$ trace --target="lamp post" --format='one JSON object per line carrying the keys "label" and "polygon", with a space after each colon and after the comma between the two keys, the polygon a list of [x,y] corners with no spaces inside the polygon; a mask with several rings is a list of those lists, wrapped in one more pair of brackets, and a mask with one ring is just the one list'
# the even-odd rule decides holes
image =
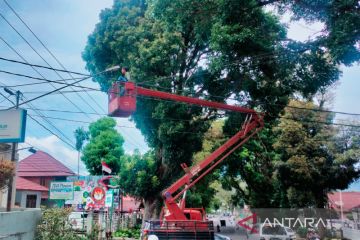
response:
{"label": "lamp post", "polygon": [[[11,211],[12,200],[14,191],[14,177],[13,177],[11,178],[10,178],[8,186],[7,203],[7,211]],[[15,96],[16,100],[15,107],[17,109],[19,105],[19,103],[20,97],[22,93],[19,91],[14,92],[8,88],[4,88],[4,91],[9,94],[13,96]],[[15,163],[16,163],[16,156],[15,156],[17,149],[17,143],[12,143],[11,156],[11,161]]]}

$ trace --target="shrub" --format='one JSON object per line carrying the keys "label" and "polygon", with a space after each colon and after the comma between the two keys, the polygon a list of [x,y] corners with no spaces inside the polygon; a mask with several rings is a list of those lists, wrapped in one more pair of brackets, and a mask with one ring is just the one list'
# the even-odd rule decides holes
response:
{"label": "shrub", "polygon": [[140,237],[140,229],[136,228],[132,229],[122,229],[115,232],[114,235],[116,237],[123,237],[139,239]]}
{"label": "shrub", "polygon": [[307,232],[307,228],[305,227],[299,227],[296,232],[299,236],[301,238],[306,238]]}
{"label": "shrub", "polygon": [[6,187],[8,184],[9,179],[14,176],[15,171],[15,167],[14,163],[8,160],[0,160],[0,190]]}
{"label": "shrub", "polygon": [[67,208],[49,208],[47,209],[43,209],[41,221],[37,228],[37,232],[36,237],[37,240],[78,240],[83,239],[79,236],[74,231],[71,227],[68,217],[72,210],[73,209]]}

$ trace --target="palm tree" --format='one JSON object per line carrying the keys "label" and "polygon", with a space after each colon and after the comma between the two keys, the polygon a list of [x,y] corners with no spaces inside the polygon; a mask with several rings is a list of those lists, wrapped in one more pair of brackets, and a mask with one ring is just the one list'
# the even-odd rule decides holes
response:
{"label": "palm tree", "polygon": [[78,178],[79,176],[79,167],[80,157],[80,153],[82,150],[84,142],[89,139],[89,133],[82,128],[84,127],[80,127],[75,130],[74,134],[76,141],[76,147],[75,145],[77,152],[78,150]]}

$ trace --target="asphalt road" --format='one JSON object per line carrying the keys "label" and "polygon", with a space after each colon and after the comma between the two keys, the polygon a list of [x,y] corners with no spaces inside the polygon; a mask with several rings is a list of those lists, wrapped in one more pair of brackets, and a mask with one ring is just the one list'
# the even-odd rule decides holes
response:
{"label": "asphalt road", "polygon": [[[232,240],[245,240],[247,239],[245,231],[241,231],[240,229],[236,230],[236,229],[232,227],[228,227],[226,228],[222,228],[220,232],[217,234],[228,237]],[[220,237],[219,240],[221,239]]]}

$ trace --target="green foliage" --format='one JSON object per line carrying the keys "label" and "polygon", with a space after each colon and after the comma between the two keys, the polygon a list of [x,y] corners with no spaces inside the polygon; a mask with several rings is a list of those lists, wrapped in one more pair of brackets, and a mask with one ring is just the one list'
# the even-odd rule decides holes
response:
{"label": "green foliage", "polygon": [[[348,185],[360,176],[360,172],[356,168],[355,164],[360,160],[360,145],[354,145],[354,140],[359,139],[359,134],[348,129],[340,129],[330,125],[325,125],[317,122],[326,122],[331,123],[334,117],[331,113],[301,110],[290,108],[285,111],[284,118],[275,129],[279,135],[274,145],[275,150],[280,154],[276,166],[276,174],[287,191],[290,207],[316,206],[320,208],[324,207],[327,202],[327,193],[333,190],[340,189],[346,189]],[[294,102],[290,102],[290,106],[295,107],[309,109],[317,109],[317,106],[310,102]],[[300,119],[302,122],[296,122],[291,119]]]}
{"label": "green foliage", "polygon": [[[100,22],[90,36],[83,57],[90,72],[95,73],[117,64],[130,66],[133,81],[148,87],[178,94],[223,102],[230,96],[234,96],[239,104],[244,104],[267,113],[266,120],[268,124],[257,140],[251,140],[244,149],[237,151],[224,168],[224,187],[235,188],[258,206],[278,206],[283,193],[276,197],[268,193],[284,187],[272,175],[274,169],[271,161],[277,153],[270,151],[275,140],[272,130],[276,118],[294,94],[299,94],[309,98],[319,91],[334,83],[339,77],[338,63],[351,64],[359,60],[358,49],[353,47],[359,36],[356,0],[327,1],[323,0],[315,1],[301,0],[272,1],[252,0],[243,1],[223,0],[115,0],[113,8],[104,10],[100,16]],[[154,173],[159,184],[155,189],[148,188],[149,193],[140,192],[154,201],[159,198],[161,190],[165,188],[182,174],[181,163],[192,165],[192,158],[195,153],[202,150],[204,135],[217,115],[214,110],[154,99],[138,97],[136,114],[132,118],[153,150],[154,162]],[[280,22],[278,16],[265,10],[266,5],[274,5],[280,9],[291,9],[296,18],[311,21],[322,21],[327,29],[317,38],[303,43],[287,39],[285,25]],[[224,130],[228,134],[234,134],[241,124],[244,117],[226,113],[228,116]],[[103,90],[107,90],[112,82],[99,75],[96,79]],[[246,181],[250,188],[244,189],[236,183]]]}
{"label": "green foliage", "polygon": [[299,227],[296,231],[296,233],[300,236],[298,237],[305,238],[306,238],[307,232],[307,228],[305,227]]}
{"label": "green foliage", "polygon": [[84,127],[80,127],[75,130],[74,134],[76,141],[76,149],[77,151],[81,151],[83,146],[84,142],[89,139],[89,133],[82,128]]}
{"label": "green foliage", "polygon": [[123,156],[124,152],[123,146],[124,140],[122,136],[115,130],[116,123],[113,119],[108,117],[104,117],[90,124],[89,129],[89,141],[83,150],[83,155],[81,158],[90,174],[97,175],[102,175],[101,166],[101,161],[106,162],[115,174],[119,171],[120,167],[120,157]]}
{"label": "green foliage", "polygon": [[[224,188],[228,190],[235,189],[236,193],[232,198],[234,204],[241,205],[242,200],[253,207],[324,207],[327,201],[327,193],[337,189],[346,189],[349,184],[359,177],[359,172],[354,165],[360,160],[360,145],[358,144],[359,134],[351,128],[339,128],[332,125],[334,117],[332,113],[315,111],[320,108],[311,102],[292,101],[277,124],[271,130],[268,126],[259,133],[256,140],[250,140],[243,149],[231,156],[224,166],[221,181]],[[229,118],[224,127],[224,132],[236,131],[230,123],[237,121],[241,121],[241,117],[234,115]],[[313,112],[307,109],[315,109]],[[329,123],[324,124],[319,122]]]}
{"label": "green foliage", "polygon": [[150,198],[154,196],[157,192],[161,191],[159,178],[156,175],[157,169],[153,150],[142,155],[137,149],[132,155],[125,155],[121,157],[121,167],[119,173],[120,179],[119,184],[121,189],[123,189],[126,193],[139,198]]}
{"label": "green foliage", "polygon": [[140,238],[140,229],[123,229],[119,230],[114,233],[114,237],[124,237],[138,239]]}
{"label": "green foliage", "polygon": [[72,209],[68,208],[49,208],[42,211],[42,218],[40,224],[37,226],[36,237],[37,240],[46,240],[50,239],[55,240],[79,240],[83,238],[77,236],[75,232],[71,227],[71,225],[68,219],[69,214],[71,213]]}
{"label": "green foliage", "polygon": [[315,40],[315,42],[327,49],[332,59],[339,63],[350,65],[360,60],[360,49],[356,45],[360,38],[360,32],[358,27],[360,24],[359,1],[355,0],[341,0],[337,1],[323,0],[305,0],[297,1],[291,0],[289,1],[281,1],[278,7],[285,9],[290,8],[294,14],[293,18],[296,20],[303,19],[309,22],[320,21],[325,25],[321,35]]}

